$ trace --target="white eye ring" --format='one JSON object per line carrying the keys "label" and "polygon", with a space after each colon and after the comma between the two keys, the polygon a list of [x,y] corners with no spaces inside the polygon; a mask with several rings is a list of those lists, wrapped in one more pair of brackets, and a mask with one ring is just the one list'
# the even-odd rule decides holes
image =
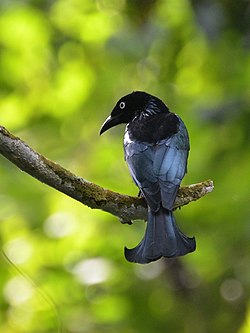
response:
{"label": "white eye ring", "polygon": [[126,105],[124,101],[122,101],[122,103],[121,101],[119,105],[120,109],[124,109]]}

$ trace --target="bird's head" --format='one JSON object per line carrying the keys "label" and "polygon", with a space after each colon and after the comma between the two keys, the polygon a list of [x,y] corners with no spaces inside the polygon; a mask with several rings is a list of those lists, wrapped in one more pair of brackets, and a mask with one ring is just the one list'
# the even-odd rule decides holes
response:
{"label": "bird's head", "polygon": [[110,116],[105,120],[101,128],[100,133],[101,134],[113,127],[119,124],[128,123],[132,121],[137,118],[147,117],[160,112],[169,112],[167,106],[159,99],[147,93],[140,91],[135,91],[121,98],[117,103],[112,111]]}

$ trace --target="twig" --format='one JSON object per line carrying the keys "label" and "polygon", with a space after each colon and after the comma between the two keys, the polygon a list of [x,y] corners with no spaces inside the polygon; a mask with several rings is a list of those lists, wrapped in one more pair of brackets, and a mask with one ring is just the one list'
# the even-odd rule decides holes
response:
{"label": "twig", "polygon": [[[143,198],[134,197],[121,194],[105,189],[98,185],[83,179],[73,174],[58,164],[49,160],[43,156],[36,152],[20,139],[9,132],[4,127],[0,126],[0,153],[19,168],[40,181],[77,200],[93,209],[100,209],[116,216],[124,223],[130,223],[131,220],[141,219],[145,219],[147,214],[147,205]],[[175,208],[185,205],[200,198],[213,190],[213,182],[209,180],[203,182],[183,187],[179,189],[175,203]]]}

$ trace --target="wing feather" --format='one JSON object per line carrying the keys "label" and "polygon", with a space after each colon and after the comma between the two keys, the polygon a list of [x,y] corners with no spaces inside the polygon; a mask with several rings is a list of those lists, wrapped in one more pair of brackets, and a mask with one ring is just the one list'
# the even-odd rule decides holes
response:
{"label": "wing feather", "polygon": [[151,144],[144,142],[133,141],[129,139],[127,134],[124,143],[125,158],[132,176],[136,184],[140,189],[145,197],[148,204],[153,211],[158,211],[161,205],[170,210],[172,209],[178,189],[187,169],[187,162],[189,147],[189,143],[188,134],[185,126],[179,117],[180,122],[179,129],[177,133],[155,144]]}

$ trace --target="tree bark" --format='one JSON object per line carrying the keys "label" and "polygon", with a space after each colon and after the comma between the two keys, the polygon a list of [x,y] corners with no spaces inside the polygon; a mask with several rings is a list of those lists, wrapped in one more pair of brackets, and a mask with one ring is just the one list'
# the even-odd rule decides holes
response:
{"label": "tree bark", "polygon": [[[132,220],[141,219],[146,219],[147,213],[147,205],[144,198],[129,196],[118,193],[105,189],[100,186],[75,175],[58,164],[51,161],[35,151],[20,139],[12,134],[4,127],[0,126],[0,153],[19,168],[40,181],[50,186],[93,209],[100,209],[110,213],[118,217],[122,223],[131,223]],[[194,184],[187,186],[181,187],[178,192],[174,206],[174,208],[180,207],[200,198],[213,190],[214,186],[212,180],[208,180],[200,183]]]}

